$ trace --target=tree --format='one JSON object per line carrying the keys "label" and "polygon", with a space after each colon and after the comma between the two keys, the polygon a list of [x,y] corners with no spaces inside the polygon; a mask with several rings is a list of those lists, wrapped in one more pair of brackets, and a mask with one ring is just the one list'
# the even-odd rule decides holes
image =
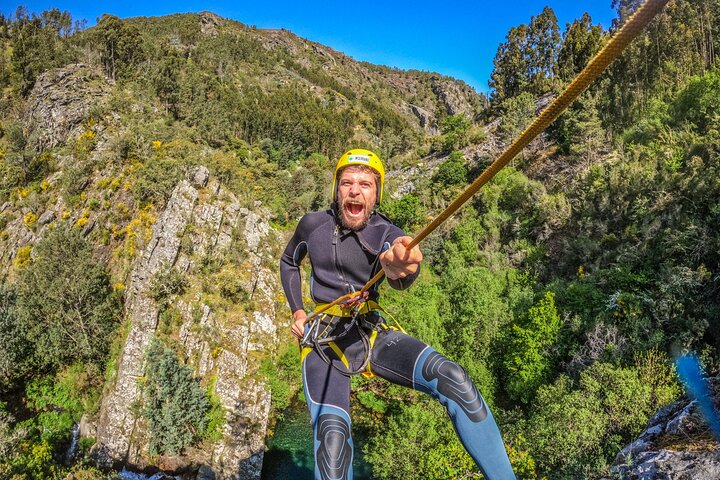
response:
{"label": "tree", "polygon": [[18,328],[25,333],[25,340],[32,345],[32,356],[28,361],[40,370],[52,370],[75,361],[79,361],[102,364],[107,353],[110,335],[117,325],[120,317],[120,305],[113,293],[108,272],[93,256],[92,249],[76,228],[59,227],[51,231],[34,247],[34,261],[20,271],[17,283],[17,302]]}
{"label": "tree", "polygon": [[527,92],[523,92],[518,95],[504,100],[500,105],[502,116],[502,122],[499,128],[503,141],[509,143],[531,123],[535,115],[537,107],[534,95]]}
{"label": "tree", "polygon": [[151,435],[149,449],[151,454],[164,453],[179,454],[201,436],[208,426],[206,415],[209,411],[211,406],[205,392],[193,377],[191,368],[179,362],[174,351],[164,345],[157,339],[153,339],[146,351],[146,359],[144,393],[144,415],[148,419]]}
{"label": "tree", "polygon": [[15,20],[12,24],[13,32],[11,36],[12,54],[11,59],[13,68],[21,78],[21,92],[24,96],[29,93],[33,86],[37,77],[46,70],[67,64],[76,57],[76,52],[65,39],[79,27],[73,28],[72,20],[69,12],[56,9],[45,11],[39,16],[34,14],[28,15],[26,9],[18,8]]}
{"label": "tree", "polygon": [[559,45],[561,40],[556,16],[551,8],[546,6],[540,14],[531,18],[528,34],[529,45],[528,52],[529,59],[528,66],[529,91],[537,96],[550,91],[554,88],[557,71],[557,60]]}
{"label": "tree", "polygon": [[494,68],[490,78],[489,85],[493,90],[491,96],[493,103],[498,103],[507,98],[511,98],[526,90],[529,80],[527,75],[528,67],[528,59],[526,55],[529,34],[527,25],[523,24],[517,27],[512,27],[506,37],[506,41],[499,46],[493,62]]}
{"label": "tree", "polygon": [[592,19],[586,11],[580,19],[576,19],[572,24],[567,24],[562,43],[558,55],[558,75],[563,81],[568,82],[575,78],[600,48],[603,38],[603,29],[601,25],[592,25]]}
{"label": "tree", "polygon": [[157,72],[153,75],[153,82],[157,95],[163,102],[166,108],[176,119],[180,119],[180,77],[183,64],[183,58],[169,43],[163,43],[160,48],[162,57],[160,59]]}
{"label": "tree", "polygon": [[[603,104],[600,110],[604,122],[618,124],[622,127],[631,125],[657,99],[667,101],[695,75],[700,75],[706,67],[714,62],[714,50],[713,30],[717,30],[718,19],[716,15],[720,5],[717,0],[697,0],[681,2],[670,2],[654,19],[643,33],[628,46],[620,57],[609,68],[605,76],[607,80],[601,100]],[[640,0],[615,0],[613,5],[618,11],[620,19],[613,24],[615,29],[638,5]]]}
{"label": "tree", "polygon": [[491,96],[493,103],[497,104],[506,99],[514,97],[523,92],[528,92],[538,95],[551,91],[554,87],[557,68],[557,58],[560,41],[559,29],[554,11],[546,6],[539,15],[531,17],[530,26],[524,24],[511,28],[504,43],[499,46],[494,61],[494,67],[489,84],[493,91]]}
{"label": "tree", "polygon": [[519,324],[513,325],[510,337],[510,345],[505,355],[504,367],[508,375],[506,383],[506,388],[511,397],[524,402],[529,402],[537,388],[546,383],[552,371],[552,364],[553,358],[552,349],[557,341],[561,326],[561,322],[554,301],[554,293],[546,292],[542,299],[529,309],[526,319]]}
{"label": "tree", "polygon": [[443,150],[447,152],[464,147],[467,143],[468,135],[468,131],[471,125],[470,121],[462,114],[451,115],[444,118],[441,125],[441,131],[444,137],[443,140]]}
{"label": "tree", "polygon": [[384,200],[381,210],[385,214],[398,226],[406,232],[411,232],[417,228],[424,220],[426,216],[426,210],[422,205],[418,196],[415,192],[403,195],[399,200]]}
{"label": "tree", "polygon": [[97,33],[101,50],[101,61],[106,75],[113,80],[118,80],[127,78],[134,67],[144,59],[143,47],[141,34],[137,28],[124,22],[114,15],[103,14],[97,26]]}
{"label": "tree", "polygon": [[650,416],[660,407],[674,400],[679,392],[671,367],[663,355],[652,354],[638,357],[635,365],[625,368],[601,362],[597,362],[581,373],[576,384],[567,376],[561,375],[554,383],[542,386],[535,396],[528,423],[525,429],[533,457],[538,460],[541,471],[551,474],[553,478],[571,479],[578,478],[596,478],[606,469],[620,448],[641,432]]}
{"label": "tree", "polygon": [[30,367],[28,360],[31,353],[23,326],[18,322],[16,302],[17,300],[15,291],[9,285],[2,283],[0,287],[0,391],[12,386],[14,381],[22,377]]}
{"label": "tree", "polygon": [[557,122],[553,132],[563,152],[586,161],[586,165],[592,164],[607,147],[607,134],[601,123],[597,106],[597,96],[588,91],[583,94],[565,113]]}
{"label": "tree", "polygon": [[432,178],[433,183],[438,184],[440,188],[444,188],[452,186],[462,185],[466,184],[469,171],[468,167],[462,152],[456,151],[451,154],[444,162],[440,164],[437,171]]}

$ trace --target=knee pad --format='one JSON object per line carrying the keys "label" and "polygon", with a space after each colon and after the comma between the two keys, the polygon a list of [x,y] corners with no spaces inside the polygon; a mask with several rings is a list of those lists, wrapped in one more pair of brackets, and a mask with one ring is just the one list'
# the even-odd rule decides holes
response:
{"label": "knee pad", "polygon": [[449,360],[433,350],[426,358],[422,367],[422,376],[429,383],[437,379],[436,390],[441,396],[453,401],[461,408],[471,421],[479,422],[487,418],[488,410],[482,397],[465,370],[458,364]]}
{"label": "knee pad", "polygon": [[323,414],[318,418],[316,440],[320,443],[316,455],[316,462],[322,479],[342,480],[348,478],[348,473],[352,458],[351,436],[350,427],[345,419],[339,415],[329,414]]}

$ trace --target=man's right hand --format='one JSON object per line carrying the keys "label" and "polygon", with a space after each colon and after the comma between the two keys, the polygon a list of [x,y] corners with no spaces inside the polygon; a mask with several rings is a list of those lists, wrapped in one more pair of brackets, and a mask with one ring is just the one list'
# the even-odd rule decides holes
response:
{"label": "man's right hand", "polygon": [[293,315],[294,320],[291,328],[292,332],[298,339],[302,339],[304,334],[305,324],[307,320],[307,313],[301,309],[294,312]]}

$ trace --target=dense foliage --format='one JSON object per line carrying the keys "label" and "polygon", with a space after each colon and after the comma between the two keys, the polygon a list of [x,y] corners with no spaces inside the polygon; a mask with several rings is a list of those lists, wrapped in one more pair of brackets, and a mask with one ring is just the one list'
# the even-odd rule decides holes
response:
{"label": "dense foliage", "polygon": [[19,270],[17,280],[13,287],[3,285],[1,292],[2,335],[7,340],[0,345],[0,355],[3,359],[2,368],[3,389],[13,386],[13,381],[32,371],[39,373],[55,372],[77,361],[101,366],[107,353],[110,336],[118,324],[120,311],[118,301],[112,290],[107,270],[93,255],[92,249],[77,229],[58,227],[49,233],[33,250],[33,259]]}

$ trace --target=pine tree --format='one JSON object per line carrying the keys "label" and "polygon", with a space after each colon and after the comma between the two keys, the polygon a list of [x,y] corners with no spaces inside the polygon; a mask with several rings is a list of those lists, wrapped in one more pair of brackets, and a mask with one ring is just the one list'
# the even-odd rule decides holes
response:
{"label": "pine tree", "polygon": [[493,103],[499,103],[507,98],[511,98],[526,90],[529,80],[527,76],[528,67],[527,50],[529,30],[527,25],[523,24],[519,26],[511,28],[506,38],[506,42],[500,45],[494,59],[494,67],[489,84],[493,91],[491,96]]}
{"label": "pine tree", "polygon": [[574,21],[570,24],[567,24],[558,56],[558,73],[560,78],[565,82],[571,81],[587,64],[592,57],[599,49],[601,45],[603,36],[603,30],[601,25],[592,25],[592,19],[586,11],[581,18]]}
{"label": "pine tree", "polygon": [[555,85],[555,79],[557,71],[557,61],[558,51],[561,39],[555,13],[551,8],[546,6],[540,14],[531,18],[528,34],[528,47],[526,52],[529,70],[527,74],[530,83],[529,92],[536,95],[540,95],[552,90]]}
{"label": "pine tree", "polygon": [[164,345],[158,339],[153,339],[146,352],[145,385],[145,405],[144,414],[149,423],[151,435],[149,448],[151,454],[162,453],[179,454],[201,436],[208,426],[206,416],[211,406],[205,392],[193,377],[191,368],[179,362],[174,351]]}

